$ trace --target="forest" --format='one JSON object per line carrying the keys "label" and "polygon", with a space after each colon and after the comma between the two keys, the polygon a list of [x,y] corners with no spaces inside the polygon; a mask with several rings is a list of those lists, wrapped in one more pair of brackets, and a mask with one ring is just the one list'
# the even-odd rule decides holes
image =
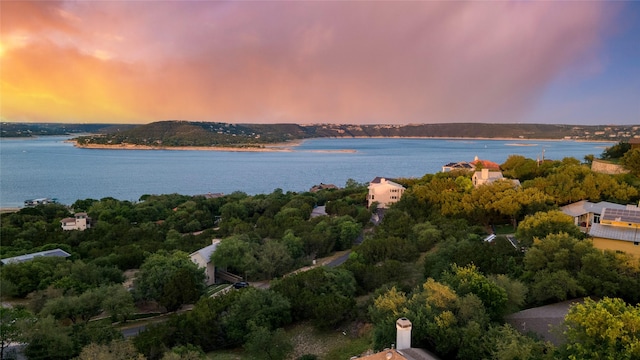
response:
{"label": "forest", "polygon": [[[387,209],[378,225],[370,221],[377,208],[366,208],[367,185],[350,180],[341,188],[299,193],[276,189],[271,193],[251,196],[238,192],[215,198],[175,194],[145,195],[135,202],[111,198],[78,200],[71,205],[47,204],[0,215],[1,259],[59,247],[72,255],[68,258],[46,257],[0,266],[0,291],[4,305],[1,309],[1,358],[15,356],[7,350],[11,343],[24,343],[23,354],[29,359],[214,359],[220,351],[233,350],[238,359],[348,359],[370,350],[388,349],[395,340],[395,320],[404,316],[413,322],[412,343],[445,359],[640,359],[640,259],[624,253],[598,250],[559,207],[580,200],[635,204],[640,201],[640,180],[633,164],[640,161],[640,152],[621,144],[604,152],[602,158],[617,158],[632,171],[626,174],[609,175],[591,172],[588,162],[570,158],[540,162],[512,154],[500,167],[507,178],[520,179],[521,187],[505,180],[474,188],[469,171],[426,174],[422,178],[394,179],[407,188],[399,202]],[[582,304],[573,306],[565,319],[565,342],[558,346],[506,324],[505,317],[523,309],[588,296]],[[205,287],[204,272],[189,259],[189,254],[210,244],[212,239],[223,239],[211,257],[216,266],[243,277],[247,282],[269,282],[268,288],[249,287],[211,295],[218,287]],[[339,332],[355,345],[338,353],[302,352],[290,333],[300,324],[306,324],[320,334]],[[148,324],[137,336],[124,338],[122,327],[139,319],[143,309],[151,309],[164,320]],[[59,221],[77,212],[87,212],[94,225],[85,231],[63,231]],[[314,260],[347,251],[347,262],[336,267],[314,266]],[[327,215],[311,217],[312,209],[324,205]],[[497,237],[492,243],[482,240],[495,230]],[[506,235],[518,240],[515,248]]]}
{"label": "forest", "polygon": [[632,126],[598,126],[586,125],[582,126],[539,124],[492,124],[480,123],[448,124],[382,125],[319,124],[311,125],[287,124],[236,124],[213,122],[162,121],[133,127],[114,126],[100,131],[96,134],[81,136],[74,139],[78,146],[105,145],[115,146],[124,144],[154,147],[186,147],[193,146],[204,147],[208,146],[237,147],[260,147],[270,144],[313,138],[340,137],[399,137],[412,138],[419,137],[442,138],[477,138],[550,139],[604,141],[625,141],[640,134],[640,128]]}

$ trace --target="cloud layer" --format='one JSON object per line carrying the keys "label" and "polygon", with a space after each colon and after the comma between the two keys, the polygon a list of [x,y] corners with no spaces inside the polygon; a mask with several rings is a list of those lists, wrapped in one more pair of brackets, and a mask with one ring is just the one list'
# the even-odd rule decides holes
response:
{"label": "cloud layer", "polygon": [[597,52],[614,11],[604,2],[216,2],[28,2],[1,2],[1,54],[2,119],[11,121],[146,122],[169,119],[256,123],[267,122],[418,123],[451,122],[516,122],[528,114],[548,84],[577,63],[598,64]]}

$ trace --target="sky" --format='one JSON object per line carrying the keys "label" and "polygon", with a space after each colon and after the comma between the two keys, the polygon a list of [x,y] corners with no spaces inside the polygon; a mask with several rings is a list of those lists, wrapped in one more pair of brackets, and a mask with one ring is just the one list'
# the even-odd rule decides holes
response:
{"label": "sky", "polygon": [[397,124],[477,122],[606,125],[640,125],[640,1],[628,1],[273,1],[4,1],[0,2],[0,120],[4,122],[143,123],[165,120],[210,121],[236,123],[298,123]]}

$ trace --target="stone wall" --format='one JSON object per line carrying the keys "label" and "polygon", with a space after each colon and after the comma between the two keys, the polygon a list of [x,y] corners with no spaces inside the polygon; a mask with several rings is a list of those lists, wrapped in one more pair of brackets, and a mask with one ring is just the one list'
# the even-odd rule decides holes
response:
{"label": "stone wall", "polygon": [[599,160],[594,159],[592,163],[591,170],[598,173],[611,174],[619,174],[628,173],[629,171],[624,169],[621,165],[613,164],[605,161]]}

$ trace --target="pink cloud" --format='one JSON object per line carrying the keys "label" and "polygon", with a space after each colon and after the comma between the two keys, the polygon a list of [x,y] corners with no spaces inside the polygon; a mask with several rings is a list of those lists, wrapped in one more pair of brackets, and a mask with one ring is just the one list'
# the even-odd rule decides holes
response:
{"label": "pink cloud", "polygon": [[[72,2],[51,4],[29,3],[2,7],[2,32],[7,35],[18,30],[32,34],[49,53],[39,58],[47,72],[17,66],[18,55],[27,56],[28,51],[6,53],[2,81],[16,83],[34,73],[42,77],[37,85],[70,100],[68,114],[73,114],[73,98],[92,98],[86,77],[96,77],[104,94],[100,94],[121,111],[130,114],[126,121],[146,122],[164,119],[179,119],[241,122],[314,122],[381,123],[462,122],[474,121],[517,122],[530,110],[547,84],[585,56],[595,57],[603,32],[611,18],[611,9],[605,2],[160,2]],[[102,113],[93,113],[81,112],[88,122],[100,118]],[[18,104],[2,117],[20,116]],[[26,6],[40,14],[32,19],[23,12]],[[56,90],[61,77],[65,78],[64,90]],[[51,62],[45,59],[53,55],[61,60]]]}

